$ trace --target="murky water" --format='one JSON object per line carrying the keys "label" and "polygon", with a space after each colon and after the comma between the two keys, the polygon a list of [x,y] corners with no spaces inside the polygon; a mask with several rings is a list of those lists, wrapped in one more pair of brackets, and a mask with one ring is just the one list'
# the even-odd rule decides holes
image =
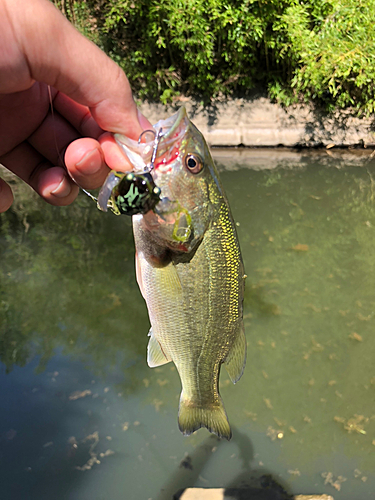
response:
{"label": "murky water", "polygon": [[232,442],[221,441],[204,430],[184,438],[176,428],[180,381],[171,364],[155,369],[148,368],[146,361],[148,314],[135,281],[130,219],[101,213],[83,196],[71,207],[60,209],[48,206],[17,184],[17,202],[12,211],[0,216],[0,499],[13,499],[167,500],[185,486],[228,487],[248,486],[292,493],[329,493],[337,500],[373,498],[375,487],[375,207],[375,162],[354,156],[333,158],[327,156],[253,151],[250,158],[235,160],[228,150],[218,157],[229,169],[222,169],[222,178],[236,221],[248,278],[245,302],[245,320],[249,359],[244,376],[235,387],[222,371],[221,391],[234,432]]}

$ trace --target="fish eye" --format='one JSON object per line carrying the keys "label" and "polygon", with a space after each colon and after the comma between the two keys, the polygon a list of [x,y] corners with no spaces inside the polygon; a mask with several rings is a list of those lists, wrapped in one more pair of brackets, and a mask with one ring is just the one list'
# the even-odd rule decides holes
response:
{"label": "fish eye", "polygon": [[187,154],[185,158],[185,164],[189,171],[195,174],[199,173],[203,168],[204,164],[200,156],[196,154]]}

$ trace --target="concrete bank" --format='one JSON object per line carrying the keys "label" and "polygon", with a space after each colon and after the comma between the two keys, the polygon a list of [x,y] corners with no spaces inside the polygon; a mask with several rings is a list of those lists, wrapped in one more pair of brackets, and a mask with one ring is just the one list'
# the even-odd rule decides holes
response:
{"label": "concrete bank", "polygon": [[337,146],[346,147],[355,145],[375,147],[375,115],[367,118],[359,118],[346,111],[337,112],[333,115],[329,116],[310,107],[298,105],[285,109],[266,98],[260,97],[249,100],[241,99],[225,100],[218,102],[207,108],[203,108],[199,103],[187,98],[182,98],[172,106],[166,106],[159,104],[142,103],[140,107],[141,111],[152,123],[156,123],[159,119],[169,117],[180,105],[185,105],[189,116],[205,137],[210,146],[221,146],[274,147],[279,146],[296,147]]}

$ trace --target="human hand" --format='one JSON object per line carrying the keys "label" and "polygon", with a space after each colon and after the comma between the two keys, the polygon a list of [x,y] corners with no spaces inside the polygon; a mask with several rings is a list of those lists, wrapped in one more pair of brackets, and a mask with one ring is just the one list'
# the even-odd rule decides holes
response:
{"label": "human hand", "polygon": [[[60,206],[70,204],[76,197],[79,189],[73,180],[80,186],[89,189],[97,188],[102,184],[110,168],[122,171],[130,169],[129,164],[117,146],[110,132],[119,132],[136,140],[143,130],[152,126],[137,110],[128,81],[122,70],[97,47],[78,32],[48,0],[0,0],[0,163],[26,182],[49,203]],[[12,203],[13,197],[10,187],[0,178],[0,212],[7,210]],[[51,113],[51,98],[54,112]],[[63,159],[65,154],[65,170]]]}

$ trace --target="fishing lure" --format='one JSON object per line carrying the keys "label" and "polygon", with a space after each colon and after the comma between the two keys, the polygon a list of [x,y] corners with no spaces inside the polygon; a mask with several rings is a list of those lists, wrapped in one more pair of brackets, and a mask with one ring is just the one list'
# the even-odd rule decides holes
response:
{"label": "fishing lure", "polygon": [[148,132],[152,132],[155,136],[152,155],[150,163],[143,172],[131,172],[125,173],[112,170],[106,180],[99,193],[97,201],[98,208],[105,212],[109,208],[117,215],[125,214],[131,216],[137,214],[144,214],[155,208],[160,199],[161,192],[160,188],[156,185],[150,172],[153,170],[159,144],[162,134],[162,129],[159,129],[157,134],[153,131],[144,131],[140,136],[138,142],[140,143],[143,135]]}
{"label": "fishing lure", "polygon": [[156,186],[150,173],[146,171],[141,173],[130,172],[126,174],[120,172],[112,171],[107,178],[105,184],[101,190],[98,199],[98,205],[100,209],[106,211],[108,207],[117,215],[125,214],[131,216],[137,214],[144,214],[153,209],[160,200],[161,189]]}

